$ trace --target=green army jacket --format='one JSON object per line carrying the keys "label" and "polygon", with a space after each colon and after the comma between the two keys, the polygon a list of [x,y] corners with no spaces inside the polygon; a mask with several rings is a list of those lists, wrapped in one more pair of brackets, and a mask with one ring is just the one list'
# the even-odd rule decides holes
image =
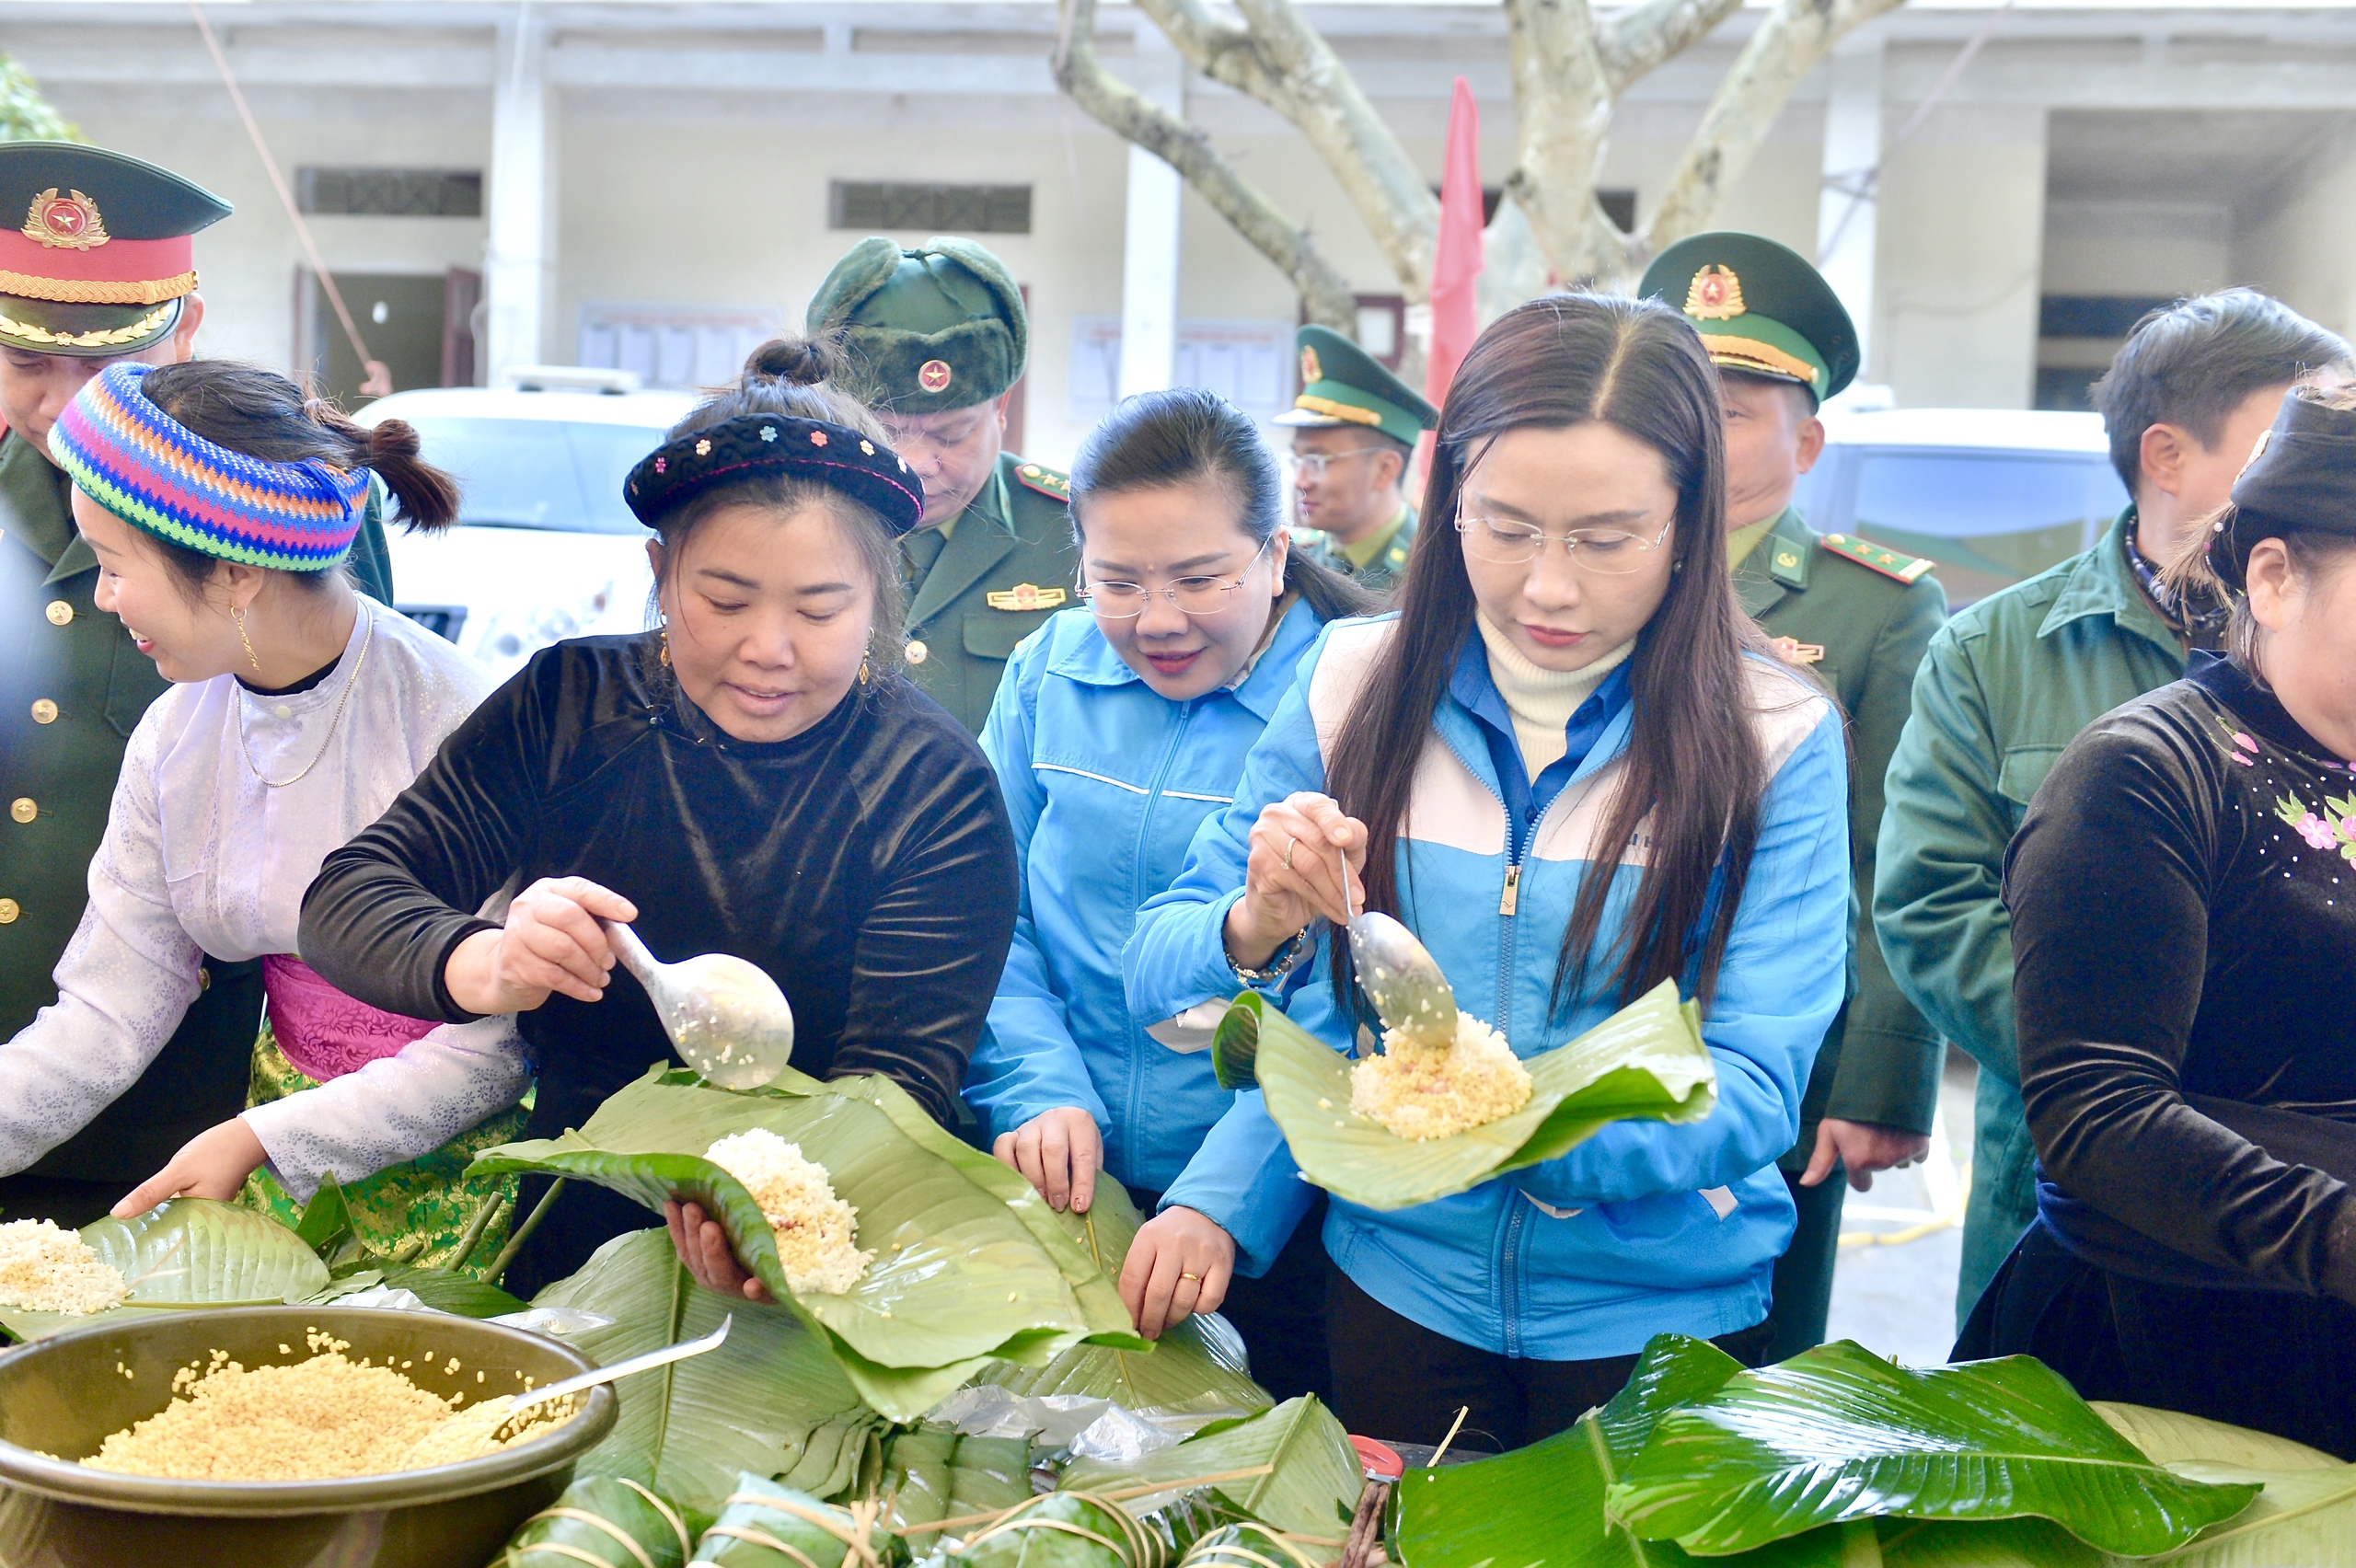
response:
{"label": "green army jacket", "polygon": [[[8,820],[0,824],[0,1042],[11,1038],[58,996],[52,974],[87,904],[87,871],[103,835],[128,737],[167,684],[111,616],[96,606],[97,558],[73,525],[66,477],[24,439],[11,432],[0,438],[0,620],[13,651],[0,662],[0,798],[8,801]],[[138,1085],[82,1133],[31,1169],[39,1176],[129,1184],[152,1174],[188,1137],[243,1109],[252,1046],[262,1011],[259,963],[207,963],[201,974],[203,989],[172,1040]],[[362,590],[390,602],[382,529],[373,507],[351,561]]]}
{"label": "green army jacket", "polygon": [[910,595],[901,654],[910,678],[976,735],[990,709],[1005,664],[1015,646],[1052,613],[1073,603],[1078,571],[1066,478],[1056,470],[1001,453],[990,480],[961,516],[947,542],[930,528],[910,535],[902,546]]}
{"label": "green army jacket", "polygon": [[1938,1031],[1981,1064],[1963,1299],[1967,1308],[2035,1212],[2032,1159],[2019,1093],[2008,913],[2001,899],[2004,851],[2038,788],[2070,741],[2094,718],[2183,675],[2186,648],[2138,587],[2125,554],[2129,509],[2093,548],[1969,606],[1934,637],[1913,687],[1912,710],[1888,769],[1873,904],[1874,924],[1897,984]]}
{"label": "green army jacket", "polygon": [[1851,849],[1858,913],[1855,944],[1856,988],[1820,1051],[1804,1100],[1801,1136],[1785,1163],[1794,1171],[1804,1168],[1822,1115],[1927,1133],[1935,1109],[1943,1054],[1935,1032],[1895,986],[1873,935],[1869,906],[1883,807],[1881,779],[1906,721],[1917,665],[1946,617],[1944,590],[1906,559],[1809,530],[1795,509],[1787,508],[1734,572],[1738,601],[1772,638],[1788,639],[1789,657],[1816,675],[1835,695],[1849,721],[1854,769],[1850,813]]}
{"label": "green army jacket", "polygon": [[1393,531],[1380,553],[1360,569],[1323,532],[1306,530],[1294,533],[1294,545],[1311,559],[1353,580],[1361,587],[1374,594],[1394,594],[1403,582],[1412,548],[1417,534],[1417,520],[1412,508],[1403,504]]}

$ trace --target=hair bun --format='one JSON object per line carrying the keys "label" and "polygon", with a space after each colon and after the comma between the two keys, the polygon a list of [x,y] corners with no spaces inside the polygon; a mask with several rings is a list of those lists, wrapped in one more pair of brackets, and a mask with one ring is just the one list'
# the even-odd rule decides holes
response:
{"label": "hair bun", "polygon": [[814,386],[831,380],[839,367],[839,349],[832,339],[780,336],[761,345],[748,359],[745,368],[745,381],[769,380],[802,386]]}
{"label": "hair bun", "polygon": [[404,421],[394,418],[379,421],[368,432],[368,461],[373,466],[389,458],[397,459],[416,458],[422,450],[421,437],[414,428]]}

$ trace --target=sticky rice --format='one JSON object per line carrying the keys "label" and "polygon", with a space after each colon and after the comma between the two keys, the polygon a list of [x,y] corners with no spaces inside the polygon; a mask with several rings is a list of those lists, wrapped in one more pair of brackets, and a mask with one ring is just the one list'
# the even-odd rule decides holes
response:
{"label": "sticky rice", "polygon": [[704,1157],[743,1182],[757,1204],[772,1231],[788,1286],[797,1294],[840,1294],[850,1289],[864,1274],[875,1253],[859,1250],[854,1243],[855,1209],[835,1194],[826,1169],[803,1157],[798,1146],[765,1129],[754,1129],[717,1140]]}
{"label": "sticky rice", "polygon": [[1361,1060],[1352,1068],[1350,1110],[1402,1138],[1421,1141],[1450,1136],[1519,1111],[1532,1093],[1532,1079],[1501,1033],[1460,1009],[1455,1039],[1445,1050],[1433,1051],[1410,1042],[1396,1029],[1384,1031],[1385,1054]]}
{"label": "sticky rice", "polygon": [[51,1219],[19,1219],[0,1224],[0,1304],[26,1310],[83,1315],[107,1310],[121,1303],[129,1293],[121,1272],[103,1262],[74,1231],[60,1229]]}

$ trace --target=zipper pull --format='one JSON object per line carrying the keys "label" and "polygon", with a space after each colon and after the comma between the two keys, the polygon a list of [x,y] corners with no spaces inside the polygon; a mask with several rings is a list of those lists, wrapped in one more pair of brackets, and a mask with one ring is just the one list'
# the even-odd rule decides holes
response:
{"label": "zipper pull", "polygon": [[1498,912],[1502,917],[1511,917],[1516,914],[1518,902],[1518,887],[1521,868],[1518,863],[1508,866],[1504,883]]}

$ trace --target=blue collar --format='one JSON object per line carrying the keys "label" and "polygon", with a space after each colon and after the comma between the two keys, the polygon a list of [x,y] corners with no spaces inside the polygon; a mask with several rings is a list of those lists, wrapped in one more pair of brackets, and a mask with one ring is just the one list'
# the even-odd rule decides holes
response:
{"label": "blue collar", "polygon": [[[1268,721],[1293,683],[1299,657],[1319,634],[1322,624],[1306,599],[1295,600],[1241,685],[1221,690],[1264,721]],[[1120,656],[1104,637],[1085,605],[1058,614],[1050,624],[1056,646],[1048,664],[1049,673],[1087,685],[1110,688],[1130,684],[1144,685],[1141,677]]]}
{"label": "blue collar", "polygon": [[1449,695],[1481,723],[1503,800],[1514,826],[1510,856],[1518,863],[1530,832],[1558,794],[1581,773],[1592,754],[1631,704],[1633,658],[1623,662],[1575,711],[1566,724],[1566,752],[1531,781],[1514,731],[1511,716],[1489,670],[1485,646],[1476,628],[1469,631],[1458,655],[1449,686]]}

